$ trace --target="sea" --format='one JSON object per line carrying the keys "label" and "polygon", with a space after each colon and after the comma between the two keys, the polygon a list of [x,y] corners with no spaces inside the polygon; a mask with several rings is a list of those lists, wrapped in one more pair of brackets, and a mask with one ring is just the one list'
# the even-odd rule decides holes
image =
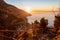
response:
{"label": "sea", "polygon": [[57,12],[53,13],[55,12],[33,12],[32,11],[31,16],[26,17],[28,18],[28,21],[31,25],[32,22],[33,24],[36,19],[39,23],[40,21],[40,19],[44,17],[46,19],[48,19],[48,24],[49,22],[48,26],[54,26],[55,14],[56,16]]}

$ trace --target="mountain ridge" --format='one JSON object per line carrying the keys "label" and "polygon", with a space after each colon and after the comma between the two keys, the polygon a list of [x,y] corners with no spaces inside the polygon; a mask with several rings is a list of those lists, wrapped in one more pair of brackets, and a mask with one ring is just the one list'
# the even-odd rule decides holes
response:
{"label": "mountain ridge", "polygon": [[19,9],[16,7],[12,5],[8,4],[3,0],[0,0],[0,10],[5,10],[5,11],[10,13],[8,14],[12,14],[18,17],[23,16],[21,17],[26,17],[30,15],[30,14],[21,9]]}

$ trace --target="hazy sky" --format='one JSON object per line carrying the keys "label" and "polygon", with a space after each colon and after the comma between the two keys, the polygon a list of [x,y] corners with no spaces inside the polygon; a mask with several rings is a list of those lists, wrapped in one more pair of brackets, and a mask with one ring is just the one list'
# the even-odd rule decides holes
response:
{"label": "hazy sky", "polygon": [[59,0],[4,0],[8,3],[14,5],[21,9],[23,9],[27,7],[31,7],[31,9],[49,9],[58,7],[59,3]]}
{"label": "hazy sky", "polygon": [[[29,7],[34,10],[40,10],[38,11],[43,10],[44,10],[44,11],[49,9],[50,10],[58,7],[60,2],[60,0],[4,0],[8,3],[14,5],[19,8],[24,10],[26,7]],[[28,19],[29,23],[32,22],[34,22],[36,20],[40,20],[41,17],[45,17],[49,20],[49,24],[50,26],[54,24],[52,23],[54,19],[54,14],[50,13],[51,14],[47,13],[45,15],[45,12],[44,12],[40,14],[39,15],[39,11],[38,14],[34,13],[36,14],[32,13],[32,17],[31,15]],[[28,11],[30,11],[29,9]]]}

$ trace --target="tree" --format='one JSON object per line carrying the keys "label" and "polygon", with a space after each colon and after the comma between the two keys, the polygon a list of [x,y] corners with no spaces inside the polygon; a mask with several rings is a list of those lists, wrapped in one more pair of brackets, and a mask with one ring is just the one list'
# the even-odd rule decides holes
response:
{"label": "tree", "polygon": [[39,23],[36,19],[34,22],[35,24],[39,24]]}
{"label": "tree", "polygon": [[47,27],[48,23],[48,20],[44,18],[43,17],[40,21],[40,26],[44,28]]}
{"label": "tree", "polygon": [[39,27],[39,23],[36,19],[33,24],[33,34],[36,35],[37,33],[37,31]]}
{"label": "tree", "polygon": [[54,25],[54,26],[57,32],[60,28],[60,16],[55,16]]}
{"label": "tree", "polygon": [[44,18],[41,18],[40,23],[40,28],[39,28],[42,33],[45,33],[47,30],[48,20]]}

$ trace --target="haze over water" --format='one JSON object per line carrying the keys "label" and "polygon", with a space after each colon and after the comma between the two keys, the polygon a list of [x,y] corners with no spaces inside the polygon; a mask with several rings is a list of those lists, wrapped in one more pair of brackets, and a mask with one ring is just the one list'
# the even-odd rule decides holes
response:
{"label": "haze over water", "polygon": [[[11,4],[15,6],[20,9],[27,11],[25,12],[30,12],[31,10],[34,11],[52,11],[52,9],[55,11],[59,10],[57,9],[60,8],[60,4],[59,6],[60,2],[60,0],[5,0],[5,2],[8,2],[6,3]],[[48,19],[49,22],[49,26],[52,26],[54,21],[54,13],[52,12],[35,12],[31,13],[32,15],[33,16],[29,16],[28,19],[29,23],[31,23],[35,21],[36,20],[40,21],[41,18],[44,17],[47,19]]]}
{"label": "haze over water", "polygon": [[31,13],[33,15],[28,17],[28,22],[31,23],[32,23],[36,20],[38,20],[39,23],[40,21],[40,19],[44,17],[46,18],[44,19],[48,19],[49,26],[53,26],[54,22],[55,14],[52,12],[35,12]]}

